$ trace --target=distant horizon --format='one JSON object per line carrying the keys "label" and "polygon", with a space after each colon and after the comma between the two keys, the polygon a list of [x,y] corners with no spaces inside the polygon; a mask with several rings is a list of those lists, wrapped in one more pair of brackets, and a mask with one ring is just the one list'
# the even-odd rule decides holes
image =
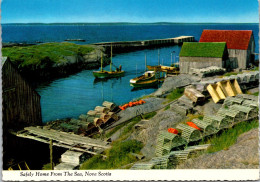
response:
{"label": "distant horizon", "polygon": [[1,23],[2,25],[9,24],[259,24],[259,22],[19,22],[15,23]]}

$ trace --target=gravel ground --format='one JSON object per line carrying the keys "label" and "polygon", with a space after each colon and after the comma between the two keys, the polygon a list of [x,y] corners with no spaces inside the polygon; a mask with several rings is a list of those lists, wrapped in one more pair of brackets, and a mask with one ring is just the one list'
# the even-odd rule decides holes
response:
{"label": "gravel ground", "polygon": [[153,95],[158,96],[160,96],[168,93],[179,87],[183,87],[191,84],[191,83],[199,81],[201,79],[198,77],[186,74],[179,74],[181,75],[166,78],[164,82],[160,88],[155,92],[154,91]]}
{"label": "gravel ground", "polygon": [[223,150],[215,153],[209,154],[204,154],[196,158],[193,158],[189,159],[184,163],[178,166],[178,169],[255,169],[259,168],[259,161],[258,146],[259,142],[258,135],[258,129],[254,129],[239,136],[236,143],[227,150]]}

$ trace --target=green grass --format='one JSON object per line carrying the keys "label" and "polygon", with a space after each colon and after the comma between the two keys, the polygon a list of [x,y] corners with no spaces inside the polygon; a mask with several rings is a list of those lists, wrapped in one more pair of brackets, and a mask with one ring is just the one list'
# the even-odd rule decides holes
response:
{"label": "green grass", "polygon": [[[127,138],[133,131],[133,126],[139,122],[141,121],[141,117],[137,116],[139,117],[136,117],[130,120],[129,124],[125,127],[120,136],[120,140],[123,140]],[[145,119],[149,119],[155,116],[157,114],[154,110],[154,112],[148,113],[143,115],[144,120]]]}
{"label": "green grass", "polygon": [[259,127],[259,123],[258,120],[253,120],[255,121],[247,122],[242,122],[234,126],[235,127],[222,132],[220,135],[215,135],[206,141],[200,143],[209,143],[213,145],[208,149],[207,153],[208,152],[211,153],[223,150],[226,150],[231,146],[236,143],[236,141],[239,136],[240,135],[252,129],[257,128]]}
{"label": "green grass", "polygon": [[119,125],[114,128],[105,134],[105,137],[108,138],[109,138],[120,129],[126,125],[121,124],[123,125]]}
{"label": "green grass", "polygon": [[140,100],[149,98],[156,97],[152,95],[145,95],[141,97],[136,99],[136,100]]}
{"label": "green grass", "polygon": [[222,76],[228,76],[241,74],[243,72],[229,72],[227,73],[226,73]]}
{"label": "green grass", "polygon": [[106,151],[105,151],[107,158],[103,159],[101,155],[97,155],[91,158],[82,164],[80,167],[81,170],[94,169],[116,169],[127,164],[137,161],[137,159],[129,153],[139,153],[143,146],[142,143],[139,142],[135,140],[127,140],[127,141],[120,142],[122,141],[112,143],[112,148]]}
{"label": "green grass", "polygon": [[131,133],[129,133],[133,130],[133,126],[139,122],[141,121],[141,117],[137,116],[139,117],[136,117],[130,120],[130,121],[127,125],[123,130],[122,133],[121,133],[119,138],[121,138],[118,140],[123,140],[127,138]]}
{"label": "green grass", "polygon": [[46,163],[48,164],[43,165],[42,170],[52,170],[51,167],[51,163]]}
{"label": "green grass", "polygon": [[252,93],[254,94],[252,95],[259,96],[259,92],[255,92],[257,93]]}
{"label": "green grass", "polygon": [[[121,137],[126,135],[131,131],[132,131],[133,126],[139,122],[140,120],[141,122],[141,117],[139,116],[136,117],[128,121],[123,124],[119,125],[112,130],[108,132],[105,136],[107,137],[105,138],[109,138],[110,137],[120,129],[125,126],[126,126],[122,132],[120,136],[121,136]],[[145,114],[143,115],[144,119],[149,119],[156,115],[156,112],[150,112],[152,113]],[[125,138],[124,136],[123,138]]]}
{"label": "green grass", "polygon": [[[112,143],[112,148],[106,151],[105,150],[106,159],[103,159],[101,155],[97,155],[84,162],[80,168],[80,169],[84,170],[89,169],[116,169],[126,165],[134,162],[138,160],[133,156],[129,153],[139,153],[143,146],[142,143],[139,142],[135,140],[125,140],[132,134],[133,130],[133,126],[139,122],[140,122],[142,117],[138,116],[128,121],[123,125],[119,125],[119,126],[115,128],[115,131],[112,130],[111,132],[106,135],[107,136],[111,135],[120,129],[124,126],[126,126],[121,133],[118,140]],[[153,117],[157,114],[156,112],[152,112],[150,113],[142,115],[144,119],[149,119]]]}
{"label": "green grass", "polygon": [[172,92],[168,94],[166,98],[168,103],[169,102],[170,102],[179,98],[183,95],[184,89],[185,88],[178,88],[172,91]]}
{"label": "green grass", "polygon": [[163,109],[166,110],[170,109],[170,105],[168,105]]}
{"label": "green grass", "polygon": [[155,116],[157,114],[154,110],[154,112],[148,113],[143,115],[144,120],[145,119],[149,119]]}
{"label": "green grass", "polygon": [[226,45],[227,44],[222,42],[220,43],[207,43],[189,42],[184,42],[179,56],[182,57],[211,57],[222,58]]}
{"label": "green grass", "polygon": [[257,66],[258,67],[254,67],[251,71],[259,71],[259,67]]}
{"label": "green grass", "polygon": [[48,43],[30,46],[22,47],[15,47],[17,46],[12,47],[2,48],[2,52],[3,56],[7,56],[10,57],[11,61],[13,62],[20,67],[24,67],[33,66],[35,69],[40,68],[49,64],[51,65],[55,63],[60,63],[65,62],[64,56],[85,55],[95,49],[91,47],[86,45],[79,45],[71,43],[65,42],[62,43]]}

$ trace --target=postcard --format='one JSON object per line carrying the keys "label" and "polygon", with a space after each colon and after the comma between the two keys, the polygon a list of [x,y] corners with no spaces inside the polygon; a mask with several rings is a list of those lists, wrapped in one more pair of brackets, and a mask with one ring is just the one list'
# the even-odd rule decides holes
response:
{"label": "postcard", "polygon": [[258,1],[230,0],[139,0],[25,0],[2,0],[1,5],[1,24],[2,106],[2,129],[3,135],[2,172],[4,181],[46,181],[67,180],[71,181],[114,180],[128,181],[137,180],[164,180],[168,181],[191,180],[259,180],[258,128],[259,124],[259,26]]}

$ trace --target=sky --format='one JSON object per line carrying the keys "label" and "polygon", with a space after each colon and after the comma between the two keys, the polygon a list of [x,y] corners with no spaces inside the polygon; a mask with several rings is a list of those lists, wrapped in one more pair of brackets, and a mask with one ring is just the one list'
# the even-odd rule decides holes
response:
{"label": "sky", "polygon": [[2,0],[1,9],[1,23],[75,23],[126,22],[147,23],[158,22],[173,22],[196,23],[259,23],[258,6],[258,0]]}

